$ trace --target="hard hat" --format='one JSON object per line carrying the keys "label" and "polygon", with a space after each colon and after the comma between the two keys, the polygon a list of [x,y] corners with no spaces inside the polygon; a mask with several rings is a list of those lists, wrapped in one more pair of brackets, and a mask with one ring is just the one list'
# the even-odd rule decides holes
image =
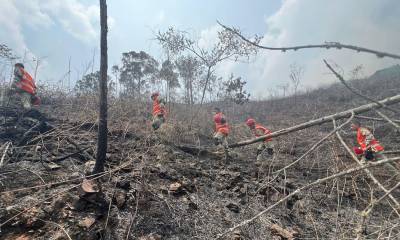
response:
{"label": "hard hat", "polygon": [[246,121],[246,125],[249,126],[253,126],[255,124],[255,120],[251,118],[250,118]]}
{"label": "hard hat", "polygon": [[214,116],[214,121],[217,123],[221,123],[222,118],[221,114],[218,114]]}

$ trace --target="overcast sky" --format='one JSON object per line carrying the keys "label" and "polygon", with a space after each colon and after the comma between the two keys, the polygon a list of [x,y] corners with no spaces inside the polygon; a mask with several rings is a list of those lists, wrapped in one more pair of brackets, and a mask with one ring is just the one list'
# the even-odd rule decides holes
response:
{"label": "overcast sky", "polygon": [[[322,43],[326,41],[335,41],[400,54],[400,2],[396,0],[337,0],[333,1],[317,0],[199,0],[108,0],[109,30],[109,66],[119,63],[122,52],[143,50],[150,53],[157,59],[163,58],[160,48],[154,40],[154,31],[165,30],[170,26],[193,32],[204,41],[212,41],[218,30],[216,19],[228,25],[240,27],[247,36],[255,34],[263,36],[262,44],[270,46],[280,46]],[[41,58],[43,63],[39,69],[38,80],[59,83],[67,71],[69,57],[72,64],[72,80],[76,80],[95,53],[96,69],[99,61],[99,13],[98,0],[1,0],[0,11],[0,43],[4,43],[13,49],[21,57],[26,51],[27,69],[33,71],[34,62],[28,62],[34,56]],[[321,59],[331,60],[342,66],[345,74],[358,65],[364,65],[364,74],[368,75],[381,68],[400,63],[390,59],[379,59],[372,55],[351,52],[347,50],[306,50],[287,53],[263,51],[249,63],[224,62],[218,68],[218,73],[222,76],[226,76],[233,72],[248,81],[248,88],[256,97],[265,94],[276,87],[289,81],[288,73],[290,64],[295,63],[304,67],[305,72],[302,82],[303,87],[313,87],[332,82],[334,78],[328,74]]]}

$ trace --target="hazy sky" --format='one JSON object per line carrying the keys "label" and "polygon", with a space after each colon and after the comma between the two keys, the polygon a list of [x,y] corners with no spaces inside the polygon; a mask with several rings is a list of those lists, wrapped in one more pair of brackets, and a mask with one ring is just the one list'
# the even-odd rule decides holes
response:
{"label": "hazy sky", "polygon": [[[204,41],[212,42],[218,30],[217,19],[226,24],[241,28],[246,35],[258,34],[264,36],[261,43],[271,46],[279,46],[318,43],[329,41],[337,41],[400,54],[400,2],[396,0],[337,0],[333,1],[317,0],[201,0],[149,0],[145,1],[133,0],[108,0],[109,27],[109,66],[119,63],[121,52],[146,50],[157,59],[163,58],[157,42],[153,40],[155,31],[167,29],[170,25],[194,33]],[[72,63],[72,79],[75,81],[95,53],[96,67],[98,66],[99,26],[98,0],[1,0],[0,15],[0,42],[12,47],[18,55],[23,56],[26,51],[28,60],[35,56],[44,59],[38,74],[39,81],[60,82],[67,71],[69,57]],[[371,55],[351,52],[346,50],[338,51],[307,50],[287,53],[263,51],[249,63],[236,63],[229,61],[222,63],[218,68],[218,73],[225,77],[232,72],[243,77],[248,83],[250,91],[255,95],[262,95],[279,85],[289,81],[288,72],[290,64],[295,63],[304,67],[305,71],[302,83],[303,87],[313,87],[334,81],[333,77],[328,74],[322,62],[323,58],[331,60],[342,66],[345,74],[358,65],[364,65],[364,74],[369,74],[380,68],[400,63],[389,59],[379,59]],[[34,63],[27,61],[27,68],[32,71]]]}

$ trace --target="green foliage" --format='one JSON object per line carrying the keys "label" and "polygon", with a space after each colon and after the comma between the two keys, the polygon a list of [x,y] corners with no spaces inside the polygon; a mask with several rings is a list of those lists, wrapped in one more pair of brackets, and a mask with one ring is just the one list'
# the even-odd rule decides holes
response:
{"label": "green foliage", "polygon": [[[88,74],[87,74],[81,79],[77,81],[74,88],[77,93],[80,94],[91,95],[100,93],[99,92],[99,85],[100,73],[101,72],[97,71],[96,72]],[[115,83],[111,81],[111,79],[108,75],[108,90],[109,92],[113,92]]]}
{"label": "green foliage", "polygon": [[176,67],[171,61],[167,60],[162,63],[162,66],[159,72],[159,77],[167,82],[168,88],[171,89],[177,88],[180,87],[180,84],[178,80],[178,73],[175,72]]}
{"label": "green foliage", "polygon": [[[147,87],[149,80],[154,77],[158,70],[158,62],[150,55],[143,51],[138,52],[133,51],[124,53],[122,55],[122,65],[119,70],[120,74],[119,82],[125,87],[127,95],[128,94],[136,95],[134,94],[137,93],[140,95],[141,91]],[[116,67],[113,71],[118,69]]]}
{"label": "green foliage", "polygon": [[226,98],[231,101],[232,101],[237,104],[242,105],[247,102],[248,102],[250,97],[250,93],[246,93],[248,92],[244,90],[244,87],[247,82],[241,80],[241,77],[237,77],[235,78],[232,73],[230,77],[226,82],[224,82]]}
{"label": "green foliage", "polygon": [[183,81],[184,93],[184,101],[189,104],[194,104],[196,97],[197,93],[196,89],[199,84],[199,79],[202,74],[204,69],[200,61],[196,58],[192,56],[188,55],[189,56],[182,56],[178,58],[175,62],[179,75]]}

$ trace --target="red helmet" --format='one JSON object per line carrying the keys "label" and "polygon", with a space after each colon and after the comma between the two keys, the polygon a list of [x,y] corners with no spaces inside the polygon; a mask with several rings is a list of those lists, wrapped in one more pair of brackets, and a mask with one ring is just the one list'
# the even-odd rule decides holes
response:
{"label": "red helmet", "polygon": [[252,126],[255,125],[255,120],[251,118],[250,118],[246,121],[246,125],[248,126]]}
{"label": "red helmet", "polygon": [[151,95],[151,97],[155,97],[159,96],[159,92],[153,92]]}
{"label": "red helmet", "polygon": [[216,114],[214,117],[214,122],[219,123],[221,123],[222,118],[222,114]]}

